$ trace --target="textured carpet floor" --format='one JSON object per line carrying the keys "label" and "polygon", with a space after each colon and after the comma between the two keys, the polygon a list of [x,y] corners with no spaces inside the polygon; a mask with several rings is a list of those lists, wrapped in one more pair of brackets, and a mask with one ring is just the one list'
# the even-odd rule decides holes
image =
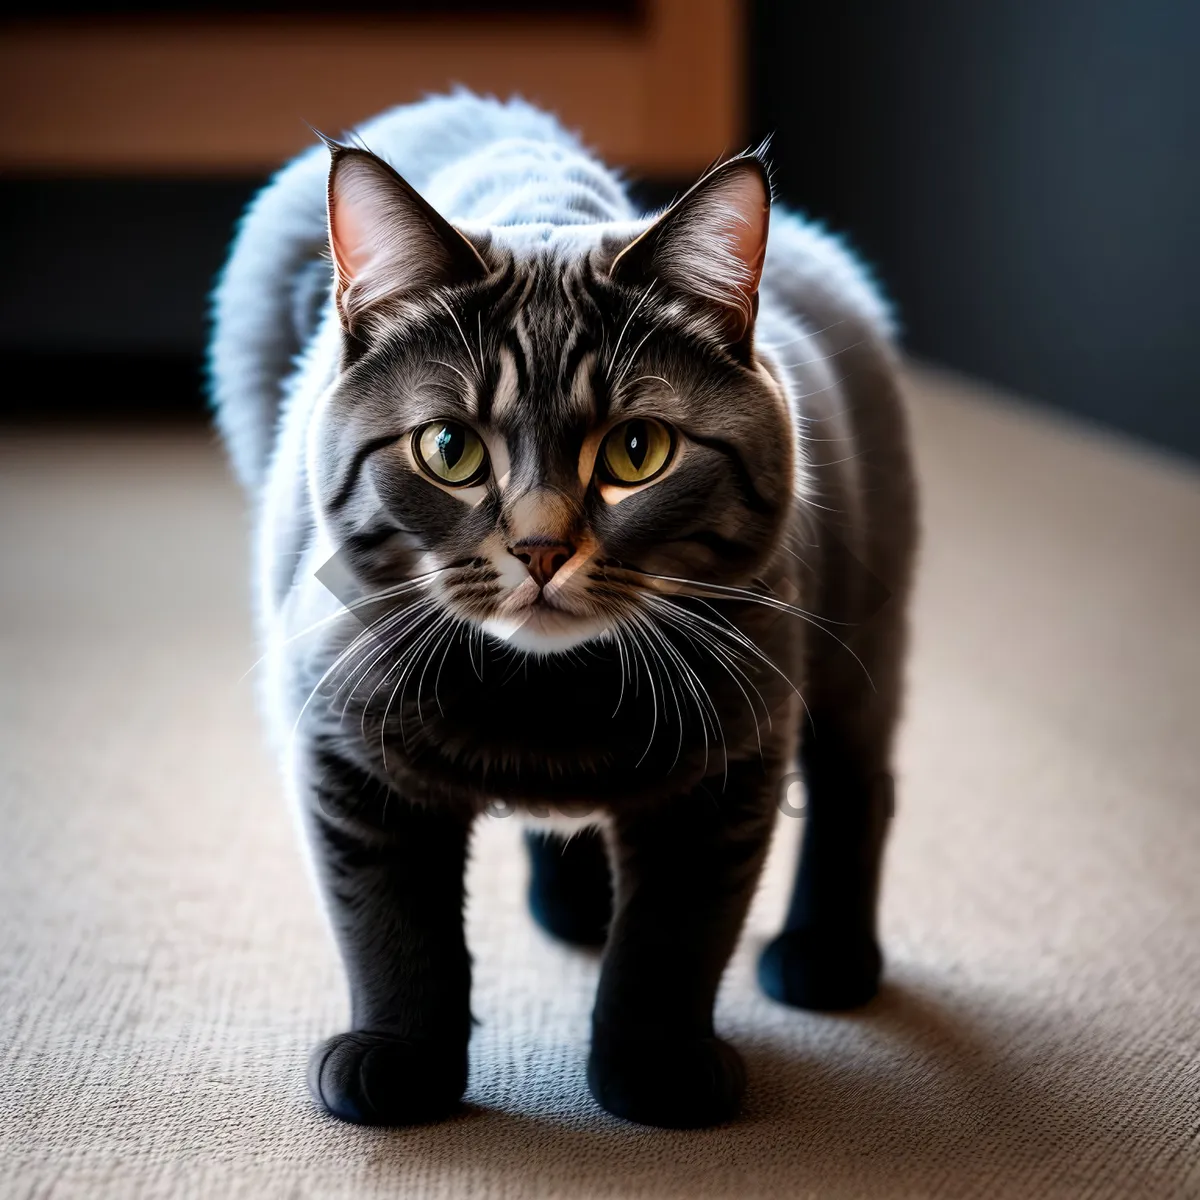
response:
{"label": "textured carpet floor", "polygon": [[780,917],[799,822],[782,818],[769,870],[721,997],[720,1023],[746,1054],[752,1076],[745,1118],[716,1132],[661,1133],[624,1125],[597,1110],[581,1074],[596,960],[548,942],[525,917],[516,820],[491,819],[479,830],[470,880],[470,937],[477,961],[470,1108],[450,1124],[402,1131],[355,1130],[317,1115],[304,1092],[307,1047],[344,1020],[342,988],[254,715],[242,507],[215,446],[205,435],[3,437],[0,472],[0,1196],[109,1197],[657,1196],[1200,1197],[1200,477],[1184,468],[995,401],[943,377],[919,375],[913,395],[927,524],[897,825],[884,890],[889,984],[878,1001],[853,1017],[816,1016],[777,1007],[754,988],[753,955]]}

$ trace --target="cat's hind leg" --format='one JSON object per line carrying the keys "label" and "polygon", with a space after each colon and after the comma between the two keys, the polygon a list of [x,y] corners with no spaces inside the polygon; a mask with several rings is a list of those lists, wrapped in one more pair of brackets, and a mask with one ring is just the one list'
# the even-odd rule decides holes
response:
{"label": "cat's hind leg", "polygon": [[800,739],[799,757],[806,795],[804,828],[792,896],[782,932],[763,950],[757,976],[768,995],[799,1008],[832,1010],[858,1007],[877,993],[883,962],[875,924],[884,846],[893,808],[892,747],[899,712],[907,639],[907,594],[912,530],[900,521],[889,547],[894,560],[887,565],[891,589],[874,588],[881,601],[869,602],[873,577],[839,539],[826,547],[826,566],[855,602],[833,611],[864,614],[857,622],[835,625],[836,635],[826,630],[812,630],[804,692],[807,709]]}
{"label": "cat's hind leg", "polygon": [[917,535],[917,495],[909,453],[904,407],[891,357],[869,331],[838,354],[845,390],[824,397],[828,420],[840,413],[855,453],[829,432],[809,446],[815,480],[820,480],[826,509],[805,515],[804,561],[817,586],[806,606],[818,615],[817,627],[808,630],[803,688],[808,713],[801,731],[800,764],[807,793],[806,818],[795,884],[782,933],[764,950],[758,971],[762,987],[772,998],[807,1009],[847,1009],[868,1001],[879,988],[882,963],[875,924],[884,844],[893,806],[892,746],[900,708],[907,643],[907,613]]}
{"label": "cat's hind leg", "polygon": [[542,928],[556,938],[580,946],[603,946],[612,916],[612,888],[610,867],[603,837],[597,828],[585,828],[569,837],[537,830],[526,830],[525,837],[530,866],[528,901],[531,914]]}
{"label": "cat's hind leg", "polygon": [[804,694],[809,710],[801,736],[800,763],[806,793],[805,820],[794,887],[782,931],[765,949],[759,961],[759,983],[770,996],[789,1005],[816,1010],[843,1010],[868,1002],[879,989],[882,967],[876,920],[883,852],[893,808],[892,741],[898,715],[905,644],[905,594],[901,588],[858,629],[839,628],[837,639],[817,631]]}
{"label": "cat's hind leg", "polygon": [[876,927],[876,912],[882,855],[893,802],[892,776],[881,771],[867,778],[834,767],[827,772],[809,765],[804,774],[808,791],[806,820],[795,883],[783,930],[765,948],[759,960],[759,980],[764,991],[775,999],[797,1007],[822,1011],[845,1010],[867,1003],[878,991],[883,965]]}

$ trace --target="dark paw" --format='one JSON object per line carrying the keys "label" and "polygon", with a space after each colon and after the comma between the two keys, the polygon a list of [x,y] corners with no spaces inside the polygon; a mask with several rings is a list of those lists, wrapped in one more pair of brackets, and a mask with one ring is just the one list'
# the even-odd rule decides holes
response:
{"label": "dark paw", "polygon": [[622,1042],[599,1037],[593,1041],[587,1074],[590,1091],[599,1105],[613,1115],[640,1124],[669,1128],[695,1128],[713,1126],[730,1120],[738,1114],[745,1085],[745,1074],[741,1059],[733,1047],[715,1037],[684,1039],[648,1039]]}
{"label": "dark paw", "polygon": [[601,946],[605,942],[612,911],[612,890],[608,860],[601,836],[595,830],[586,830],[566,841],[555,835],[527,832],[526,837],[531,867],[528,899],[531,913],[541,927],[556,938],[581,946]]}
{"label": "dark paw", "polygon": [[760,957],[758,971],[760,986],[772,998],[792,1006],[821,1011],[834,1011],[855,1008],[869,1001],[878,991],[882,969],[882,956],[874,938],[857,934],[820,934],[810,929],[784,930],[766,946]]}
{"label": "dark paw", "polygon": [[352,1123],[370,1125],[408,1125],[438,1120],[451,1114],[457,1106],[466,1085],[467,1063],[465,1047],[451,1048],[440,1044],[409,1041],[380,1032],[353,1031],[334,1036],[314,1049],[310,1059],[308,1074],[309,1090],[317,1103],[333,1115]]}

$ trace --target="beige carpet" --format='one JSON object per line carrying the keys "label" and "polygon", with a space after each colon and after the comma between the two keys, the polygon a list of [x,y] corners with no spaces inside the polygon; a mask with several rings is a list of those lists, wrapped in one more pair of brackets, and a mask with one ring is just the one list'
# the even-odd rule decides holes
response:
{"label": "beige carpet", "polygon": [[745,1118],[716,1132],[664,1133],[627,1126],[599,1112],[585,1092],[582,1068],[595,961],[540,937],[523,912],[516,821],[492,819],[480,830],[471,878],[470,936],[477,962],[470,1109],[449,1124],[397,1132],[354,1129],[316,1115],[303,1088],[308,1045],[343,1022],[343,993],[255,720],[241,505],[212,440],[201,435],[2,437],[0,522],[0,1195],[35,1197],[215,1196],[222,1200],[405,1196],[1200,1197],[1200,477],[1181,466],[991,399],[942,376],[919,375],[914,398],[927,524],[910,707],[901,756],[900,815],[887,869],[884,924],[891,969],[886,994],[859,1015],[838,1018],[793,1012],[763,999],[752,982],[753,953],[779,920],[798,822],[783,818],[767,878],[722,995],[720,1022],[746,1054],[752,1075]]}

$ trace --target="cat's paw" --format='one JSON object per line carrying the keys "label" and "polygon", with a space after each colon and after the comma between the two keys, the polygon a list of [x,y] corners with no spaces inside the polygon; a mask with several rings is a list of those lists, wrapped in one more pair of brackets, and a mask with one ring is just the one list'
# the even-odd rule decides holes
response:
{"label": "cat's paw", "polygon": [[310,1092],[317,1104],[336,1117],[355,1124],[392,1126],[417,1124],[438,1120],[450,1115],[458,1105],[466,1084],[467,1070],[466,1048],[401,1039],[383,1032],[353,1031],[334,1036],[315,1048],[309,1061],[308,1080]]}
{"label": "cat's paw", "polygon": [[837,932],[826,933],[809,928],[784,931],[766,946],[759,959],[758,976],[761,988],[772,998],[791,1006],[820,1011],[839,1011],[862,1006],[878,993],[882,970],[882,957],[877,942],[868,935]]}
{"label": "cat's paw", "polygon": [[612,1115],[640,1124],[669,1128],[699,1128],[725,1123],[739,1114],[746,1076],[740,1056],[730,1045],[715,1037],[643,1039],[618,1039],[598,1037],[593,1042],[587,1070],[588,1086],[596,1102]]}

